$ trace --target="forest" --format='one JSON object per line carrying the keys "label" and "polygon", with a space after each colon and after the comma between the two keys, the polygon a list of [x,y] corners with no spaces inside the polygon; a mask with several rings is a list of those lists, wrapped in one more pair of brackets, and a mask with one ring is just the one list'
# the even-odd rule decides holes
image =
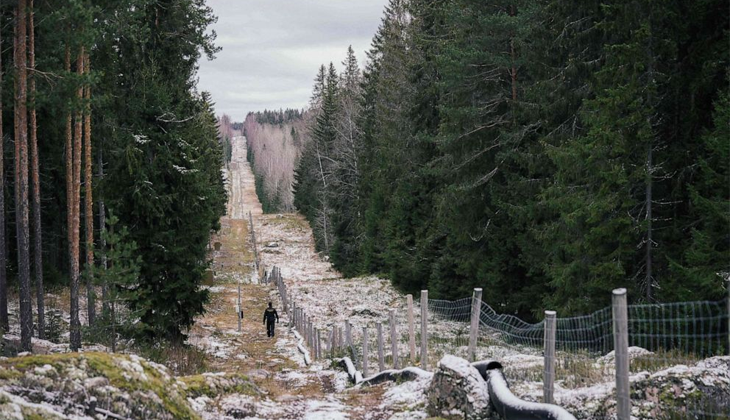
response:
{"label": "forest", "polygon": [[730,98],[728,87],[730,48],[726,1],[662,2],[631,0],[617,2],[579,1],[390,0],[362,70],[351,48],[340,71],[331,63],[318,69],[311,99],[307,134],[295,172],[294,206],[306,216],[314,231],[317,247],[344,275],[376,274],[386,276],[401,290],[413,293],[425,288],[437,300],[469,297],[474,286],[484,288],[484,302],[527,319],[542,319],[542,309],[559,309],[561,316],[584,314],[609,305],[612,288],[626,287],[635,303],[722,299],[726,294],[724,282],[730,275]]}
{"label": "forest", "polygon": [[289,212],[294,211],[294,198],[292,186],[294,179],[294,169],[301,156],[301,152],[308,137],[308,127],[309,113],[295,109],[288,109],[276,111],[250,112],[243,123],[243,132],[247,140],[247,157],[255,175],[256,191],[265,212]]}
{"label": "forest", "polygon": [[209,292],[200,288],[208,263],[207,251],[210,235],[225,212],[226,193],[221,172],[224,156],[210,97],[196,90],[198,58],[212,58],[218,49],[213,43],[216,34],[206,29],[216,19],[203,0],[176,1],[170,0],[72,0],[64,2],[21,0],[0,5],[2,120],[0,203],[0,330],[19,323],[22,350],[30,350],[31,337],[49,338],[59,333],[57,324],[46,322],[44,301],[51,290],[68,297],[70,308],[70,348],[77,351],[84,342],[115,343],[117,336],[136,339],[139,343],[182,342],[195,317],[201,313]]}

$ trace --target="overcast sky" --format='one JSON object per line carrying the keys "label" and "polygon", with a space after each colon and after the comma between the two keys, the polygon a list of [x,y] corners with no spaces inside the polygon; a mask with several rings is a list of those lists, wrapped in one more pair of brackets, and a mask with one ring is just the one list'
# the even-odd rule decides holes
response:
{"label": "overcast sky", "polygon": [[217,114],[227,113],[236,121],[243,121],[247,112],[270,109],[306,107],[311,93],[314,78],[320,64],[333,61],[340,70],[348,46],[352,44],[362,67],[373,36],[379,26],[386,0],[207,0],[219,20],[213,27],[218,36],[216,43],[222,50],[212,62],[201,57],[198,90],[211,92]]}

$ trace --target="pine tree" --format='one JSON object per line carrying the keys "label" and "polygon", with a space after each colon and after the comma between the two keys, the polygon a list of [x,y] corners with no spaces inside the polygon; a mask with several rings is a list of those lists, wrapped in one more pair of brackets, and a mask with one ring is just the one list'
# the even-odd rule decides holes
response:
{"label": "pine tree", "polygon": [[15,105],[15,190],[16,224],[18,251],[18,277],[20,293],[21,350],[26,351],[32,351],[31,341],[33,325],[30,283],[30,262],[29,258],[30,246],[28,195],[28,126],[27,103],[27,4],[26,0],[19,0],[16,11],[15,40],[15,70],[17,75]]}
{"label": "pine tree", "polygon": [[[84,167],[85,217],[85,227],[86,239],[85,243],[86,259],[85,273],[87,288],[87,305],[88,321],[89,325],[93,325],[96,317],[95,304],[94,275],[94,234],[93,211],[93,193],[92,182],[93,178],[92,163],[91,114],[91,91],[88,81],[84,87],[84,93],[85,105],[83,126],[84,124]],[[86,74],[90,73],[90,61],[88,51],[84,57],[84,70]]]}
{"label": "pine tree", "polygon": [[[73,118],[70,106],[66,113],[65,136],[65,167],[66,189],[67,217],[67,237],[69,264],[70,290],[70,346],[72,351],[77,351],[81,346],[81,334],[79,316],[79,305],[78,258],[75,258],[73,250],[75,238],[74,231],[75,198],[74,189],[74,165]],[[71,50],[67,40],[65,47],[65,54],[64,65],[67,77],[71,75]]]}
{"label": "pine tree", "polygon": [[[5,155],[3,125],[2,84],[4,73],[2,65],[2,54],[0,54],[0,221],[0,316],[0,329],[6,332],[9,328],[8,312],[7,279],[7,273],[6,269],[7,263],[5,216],[5,174],[4,159]],[[0,52],[2,49],[2,40],[0,34]]]}
{"label": "pine tree", "polygon": [[41,215],[41,197],[39,173],[39,165],[37,131],[36,94],[35,63],[35,26],[34,19],[35,13],[33,0],[29,0],[29,35],[28,39],[29,53],[29,66],[31,70],[29,77],[29,85],[31,105],[29,118],[30,128],[30,144],[32,191],[33,241],[34,256],[33,261],[33,269],[35,276],[38,315],[37,319],[38,337],[43,339],[45,332],[45,317],[43,275],[43,249]]}

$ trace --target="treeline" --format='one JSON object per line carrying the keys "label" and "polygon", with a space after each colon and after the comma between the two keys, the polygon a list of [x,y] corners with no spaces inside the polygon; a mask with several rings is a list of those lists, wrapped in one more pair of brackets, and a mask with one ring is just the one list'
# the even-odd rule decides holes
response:
{"label": "treeline", "polygon": [[293,182],[294,170],[300,157],[303,144],[307,142],[306,129],[306,113],[296,109],[258,112],[248,114],[243,124],[243,130],[247,140],[247,157],[252,167],[255,177],[256,190],[264,213],[289,212],[294,210]]}
{"label": "treeline", "polygon": [[278,111],[265,109],[263,112],[249,112],[247,116],[253,115],[257,123],[262,124],[281,125],[289,122],[293,122],[302,119],[305,111],[297,109],[288,109],[281,109]]}
{"label": "treeline", "polygon": [[[21,0],[0,5],[0,35],[5,42],[2,51],[1,129],[11,135],[2,137],[2,218],[0,244],[0,330],[9,331],[8,290],[18,286],[22,350],[30,350],[31,335],[42,337],[48,332],[44,320],[44,287],[51,285],[70,286],[70,345],[76,351],[83,340],[100,339],[113,344],[118,333],[149,341],[163,339],[180,342],[209,295],[200,287],[207,264],[207,248],[210,234],[225,211],[226,195],[220,170],[224,155],[217,138],[217,124],[209,97],[196,91],[196,67],[201,54],[211,57],[217,50],[206,28],[215,19],[202,0],[75,0],[60,2]],[[88,325],[80,325],[81,300],[86,301]],[[36,294],[31,295],[31,273]],[[38,311],[32,314],[33,300]]]}
{"label": "treeline", "polygon": [[296,172],[295,203],[314,228],[317,245],[345,275],[376,273],[389,276],[397,287],[412,293],[427,287],[433,297],[450,299],[470,296],[473,287],[484,287],[484,299],[502,310],[528,318],[541,318],[543,309],[557,309],[561,315],[583,314],[609,304],[611,288],[628,287],[631,298],[648,302],[724,298],[723,277],[730,276],[730,100],[728,92],[729,12],[725,1],[659,3],[637,0],[608,4],[598,1],[390,0],[361,74],[350,50],[342,74],[323,66],[317,75],[313,96],[311,135]]}
{"label": "treeline", "polygon": [[223,148],[224,160],[226,164],[230,163],[232,156],[232,145],[233,137],[240,135],[240,130],[235,128],[236,123],[231,120],[230,116],[224,113],[222,116],[218,117],[217,123],[219,139]]}

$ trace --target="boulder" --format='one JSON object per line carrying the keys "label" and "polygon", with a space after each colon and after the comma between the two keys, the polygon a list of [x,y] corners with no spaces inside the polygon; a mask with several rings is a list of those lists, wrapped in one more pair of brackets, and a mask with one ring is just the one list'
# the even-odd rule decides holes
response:
{"label": "boulder", "polygon": [[484,419],[495,420],[499,418],[489,401],[489,394],[487,384],[476,369],[467,360],[453,356],[448,355],[440,360],[427,393],[428,404],[427,408],[429,416],[440,417],[446,419],[464,419],[471,420]]}

